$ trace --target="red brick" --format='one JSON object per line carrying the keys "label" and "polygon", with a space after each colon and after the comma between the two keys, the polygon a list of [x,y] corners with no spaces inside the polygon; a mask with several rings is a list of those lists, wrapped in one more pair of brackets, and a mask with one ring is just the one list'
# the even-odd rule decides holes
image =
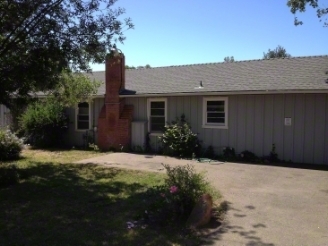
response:
{"label": "red brick", "polygon": [[123,146],[124,150],[130,148],[131,136],[131,123],[133,116],[133,107],[130,105],[125,105],[125,100],[119,98],[119,94],[120,90],[124,89],[125,83],[125,59],[123,54],[115,57],[108,56],[106,63],[106,88],[105,103],[99,115],[98,122],[98,145],[100,149],[105,150],[112,148],[119,149]]}

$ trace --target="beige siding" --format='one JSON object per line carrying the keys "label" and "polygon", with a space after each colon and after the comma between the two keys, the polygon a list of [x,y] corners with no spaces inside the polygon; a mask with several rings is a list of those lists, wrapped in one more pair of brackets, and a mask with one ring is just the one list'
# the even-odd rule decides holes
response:
{"label": "beige siding", "polygon": [[[229,112],[229,125],[228,129],[206,129],[202,128],[202,106],[203,101],[201,96],[186,97],[168,97],[168,120],[169,122],[179,117],[184,113],[193,130],[199,134],[199,138],[203,141],[204,146],[212,145],[217,152],[221,152],[223,147],[228,146],[235,147],[237,154],[244,150],[248,150],[254,152],[260,156],[269,155],[273,144],[276,144],[276,150],[280,158],[286,160],[303,163],[328,164],[328,94],[276,94],[274,95],[244,95],[228,96]],[[125,103],[134,105],[134,120],[147,120],[147,98],[127,98]],[[284,121],[285,117],[292,118],[292,126],[285,126]],[[150,138],[155,146],[159,146],[154,137]]]}

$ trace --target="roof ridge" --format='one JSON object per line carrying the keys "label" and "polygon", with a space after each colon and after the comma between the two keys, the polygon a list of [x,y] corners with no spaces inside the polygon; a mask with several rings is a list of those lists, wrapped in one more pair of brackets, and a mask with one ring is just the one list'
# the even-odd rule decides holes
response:
{"label": "roof ridge", "polygon": [[[201,63],[187,64],[179,65],[175,65],[163,66],[146,68],[134,69],[125,69],[128,71],[142,71],[155,69],[164,68],[186,67],[194,66],[207,65],[226,64],[241,63],[252,62],[261,61],[272,60],[295,59],[314,58],[321,58],[328,57],[328,55],[313,55],[311,56],[305,56],[285,57],[272,58],[264,59],[259,59],[243,60],[231,62],[223,62],[225,61],[219,62],[215,62]],[[92,71],[92,73],[103,72],[101,73],[105,72],[104,70],[102,71]]]}
{"label": "roof ridge", "polygon": [[[252,62],[256,61],[275,60],[291,59],[306,58],[313,58],[324,57],[328,57],[328,55],[315,55],[311,56],[304,56],[286,57],[271,58],[265,59],[259,59],[243,60],[231,62],[217,62],[199,63],[190,64],[178,65],[173,65],[165,66],[153,67],[147,69],[165,68],[182,67],[196,66],[203,65],[227,64],[240,63]],[[129,69],[130,71],[141,70],[145,70],[143,69]]]}

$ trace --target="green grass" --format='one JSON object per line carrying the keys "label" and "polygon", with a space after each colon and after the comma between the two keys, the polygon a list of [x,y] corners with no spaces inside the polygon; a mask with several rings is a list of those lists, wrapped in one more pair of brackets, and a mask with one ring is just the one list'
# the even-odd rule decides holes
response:
{"label": "green grass", "polygon": [[192,241],[194,245],[198,245],[198,241],[194,238],[183,236],[178,228],[149,227],[145,228],[127,229],[126,222],[132,221],[147,208],[147,190],[163,182],[163,175],[154,173],[124,170],[93,165],[72,164],[71,162],[102,154],[93,152],[73,150],[67,151],[56,151],[24,150],[23,158],[15,163],[18,168],[21,179],[18,184],[0,189],[0,245],[7,245],[183,245]]}

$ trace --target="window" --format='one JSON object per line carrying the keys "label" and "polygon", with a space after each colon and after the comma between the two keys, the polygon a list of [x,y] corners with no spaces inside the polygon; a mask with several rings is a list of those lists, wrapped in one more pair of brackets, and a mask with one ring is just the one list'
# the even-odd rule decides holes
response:
{"label": "window", "polygon": [[78,106],[76,114],[76,129],[79,130],[88,130],[90,127],[90,118],[89,103],[85,102],[81,103],[79,103]]}
{"label": "window", "polygon": [[203,128],[220,128],[227,129],[228,127],[228,101],[227,97],[207,97],[203,99]]}
{"label": "window", "polygon": [[160,98],[156,99],[148,99],[148,110],[147,108],[148,116],[148,131],[151,133],[160,133],[164,131],[164,127],[166,123],[167,111],[167,100],[164,98]]}

